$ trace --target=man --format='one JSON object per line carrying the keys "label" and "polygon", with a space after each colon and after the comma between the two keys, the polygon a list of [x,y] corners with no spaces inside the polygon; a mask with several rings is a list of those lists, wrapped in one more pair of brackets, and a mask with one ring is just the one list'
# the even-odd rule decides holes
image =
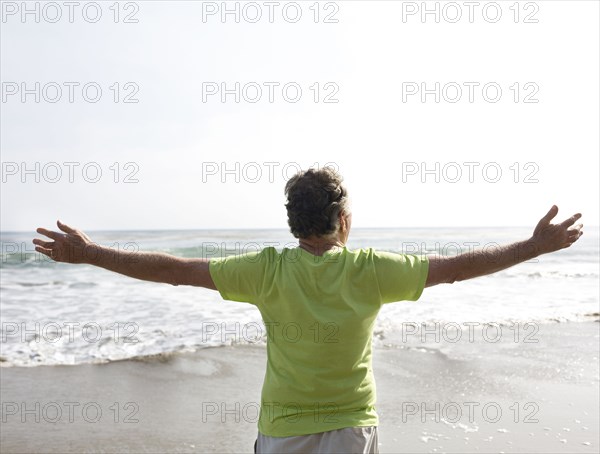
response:
{"label": "man", "polygon": [[340,175],[330,169],[300,171],[286,183],[288,224],[292,233],[299,241],[298,247],[278,251],[271,247],[252,253],[215,259],[187,259],[160,253],[120,251],[94,244],[85,234],[58,221],[58,226],[62,233],[39,228],[38,232],[54,241],[33,240],[37,250],[59,262],[87,263],[139,279],[176,285],[192,285],[218,290],[224,299],[247,302],[255,305],[261,313],[267,332],[267,369],[261,397],[261,407],[255,451],[262,453],[339,452],[378,453],[377,432],[378,418],[375,408],[375,385],[371,363],[371,343],[373,327],[382,304],[405,300],[417,301],[425,287],[469,279],[493,273],[538,256],[571,246],[582,234],[582,224],[570,228],[582,215],[576,214],[558,225],[549,223],[559,211],[556,205],[541,219],[529,239],[501,247],[492,252],[473,251],[452,257],[442,257],[396,254],[370,249],[348,250],[346,246],[352,220],[347,192]]}

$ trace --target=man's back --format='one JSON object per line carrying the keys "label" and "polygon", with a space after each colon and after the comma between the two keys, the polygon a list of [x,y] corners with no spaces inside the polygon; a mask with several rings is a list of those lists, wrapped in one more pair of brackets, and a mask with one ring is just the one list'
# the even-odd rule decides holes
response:
{"label": "man's back", "polygon": [[283,437],[316,433],[347,427],[376,426],[378,422],[375,406],[375,385],[371,363],[371,339],[374,323],[382,304],[393,301],[418,299],[425,285],[428,263],[425,258],[380,252],[369,249],[351,251],[344,247],[327,251],[321,256],[316,256],[300,248],[284,249],[279,253],[273,248],[267,248],[260,252],[211,261],[210,270],[213,279],[223,298],[254,303],[261,312],[267,333],[268,362],[262,394],[259,430],[263,435]]}

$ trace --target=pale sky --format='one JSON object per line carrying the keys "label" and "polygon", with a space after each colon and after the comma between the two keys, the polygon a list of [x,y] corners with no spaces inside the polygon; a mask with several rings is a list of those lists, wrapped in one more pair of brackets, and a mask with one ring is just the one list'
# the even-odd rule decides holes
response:
{"label": "pale sky", "polygon": [[[74,9],[72,24],[66,5],[59,11],[40,3],[40,22],[33,13],[21,18],[21,2],[3,2],[1,24],[1,139],[2,181],[0,230],[34,230],[37,226],[55,227],[56,218],[85,230],[137,229],[286,228],[283,187],[296,168],[333,163],[343,175],[352,198],[353,227],[466,226],[533,226],[552,204],[560,206],[559,218],[581,211],[585,225],[599,224],[599,3],[594,1],[563,1],[511,2],[483,2],[471,12],[464,2],[426,2],[430,9],[439,8],[439,24],[433,13],[421,18],[421,2],[359,1],[279,3],[270,14],[268,2],[227,2],[230,9],[240,8],[239,24],[233,14],[220,17],[221,2],[171,2],[149,1],[121,3],[116,24],[113,2],[100,2],[102,16],[93,24],[97,10]],[[95,87],[102,89],[97,102],[86,101],[96,96]],[[221,102],[221,86],[231,91]],[[123,23],[127,15],[138,23]],[[140,102],[123,103],[125,96]],[[73,103],[69,102],[69,85],[73,91]],[[422,102],[421,89],[430,90]],[[98,167],[103,172],[94,184]],[[22,89],[29,90],[22,103]],[[236,82],[240,99],[235,102]]]}

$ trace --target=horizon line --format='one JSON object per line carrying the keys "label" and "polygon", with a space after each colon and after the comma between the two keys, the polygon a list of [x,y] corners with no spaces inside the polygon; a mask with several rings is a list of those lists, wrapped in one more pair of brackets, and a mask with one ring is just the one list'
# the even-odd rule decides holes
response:
{"label": "horizon line", "polygon": [[[85,230],[85,232],[161,232],[169,231],[173,232],[178,231],[225,231],[258,231],[263,230],[282,231],[284,230],[291,234],[288,228],[274,227],[249,227],[247,228],[216,227],[212,228],[166,228],[144,229],[126,228],[128,229],[103,229]],[[445,225],[443,226],[414,226],[374,227],[352,227],[351,231],[356,230],[415,229],[442,229],[446,228],[459,229],[504,228],[524,228],[533,229],[536,227],[520,225],[505,225],[471,226],[455,225],[453,226]],[[0,234],[9,233],[37,233],[35,229],[31,230],[0,230]],[[588,225],[587,228],[600,228],[598,225]],[[58,230],[58,227],[52,227],[54,228]]]}

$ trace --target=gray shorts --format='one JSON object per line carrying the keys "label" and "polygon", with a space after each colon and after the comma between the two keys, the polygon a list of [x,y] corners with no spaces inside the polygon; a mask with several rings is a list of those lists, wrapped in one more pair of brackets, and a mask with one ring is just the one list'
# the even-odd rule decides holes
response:
{"label": "gray shorts", "polygon": [[263,435],[259,432],[254,447],[254,452],[258,454],[310,454],[314,453],[327,454],[339,454],[343,453],[362,454],[379,454],[377,426],[369,427],[351,427],[314,434],[286,437],[272,437]]}

